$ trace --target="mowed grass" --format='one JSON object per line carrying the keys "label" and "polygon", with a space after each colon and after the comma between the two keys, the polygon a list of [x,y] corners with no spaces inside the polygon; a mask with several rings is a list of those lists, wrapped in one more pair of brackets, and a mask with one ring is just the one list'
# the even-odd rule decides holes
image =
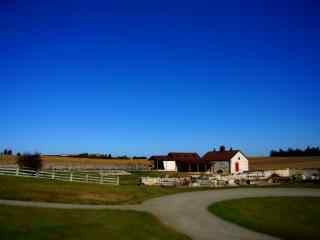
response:
{"label": "mowed grass", "polygon": [[6,176],[0,176],[0,199],[32,201],[57,202],[64,203],[95,204],[106,204],[110,205],[119,204],[138,204],[148,199],[181,192],[200,190],[204,190],[205,189],[179,188],[147,187],[146,186],[130,185],[131,184],[117,186],[93,184],[66,182],[51,180],[37,179],[20,177]]}
{"label": "mowed grass", "polygon": [[147,213],[131,211],[109,210],[71,210],[51,209],[29,208],[24,207],[0,206],[0,236],[1,240],[60,240],[64,239],[73,240],[97,240],[101,239],[116,240],[174,240],[189,240],[190,238],[171,229],[163,225],[154,217]]}
{"label": "mowed grass", "polygon": [[320,198],[306,197],[267,197],[265,198],[251,198],[226,201],[214,204],[209,207],[209,211],[218,216],[226,220],[253,230],[286,239],[294,240],[295,239],[319,239],[320,233],[320,224],[319,220],[320,212]]}

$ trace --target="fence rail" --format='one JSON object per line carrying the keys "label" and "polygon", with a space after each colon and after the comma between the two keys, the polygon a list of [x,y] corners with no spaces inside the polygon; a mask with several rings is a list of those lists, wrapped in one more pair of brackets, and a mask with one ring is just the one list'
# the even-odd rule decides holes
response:
{"label": "fence rail", "polygon": [[113,175],[108,176],[102,173],[90,173],[86,172],[68,171],[55,170],[39,171],[32,170],[28,169],[18,168],[0,168],[0,175],[15,176],[25,177],[29,177],[45,179],[49,179],[61,181],[79,182],[84,183],[109,184],[107,185],[119,185],[119,176]]}

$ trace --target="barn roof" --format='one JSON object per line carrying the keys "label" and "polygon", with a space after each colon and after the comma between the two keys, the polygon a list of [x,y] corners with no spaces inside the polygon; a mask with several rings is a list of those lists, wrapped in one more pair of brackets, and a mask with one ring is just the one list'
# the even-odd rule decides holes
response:
{"label": "barn roof", "polygon": [[205,154],[202,158],[202,160],[207,161],[228,161],[233,157],[240,151],[236,150],[233,150],[229,151],[211,151]]}
{"label": "barn roof", "polygon": [[157,161],[169,161],[170,160],[168,156],[164,155],[159,155],[157,156],[152,156],[148,159],[150,160]]}
{"label": "barn roof", "polygon": [[228,161],[233,157],[239,152],[241,151],[237,150],[232,150],[228,151],[224,150],[225,151],[211,151],[205,154],[202,158],[196,153],[182,153],[172,152],[167,155],[162,155],[152,156],[148,159],[150,160],[157,161],[173,161],[187,163],[201,163],[213,161]]}
{"label": "barn roof", "polygon": [[196,153],[175,153],[173,152],[168,154],[169,159],[173,160],[171,161],[184,162],[197,162],[201,161],[201,160],[200,156]]}

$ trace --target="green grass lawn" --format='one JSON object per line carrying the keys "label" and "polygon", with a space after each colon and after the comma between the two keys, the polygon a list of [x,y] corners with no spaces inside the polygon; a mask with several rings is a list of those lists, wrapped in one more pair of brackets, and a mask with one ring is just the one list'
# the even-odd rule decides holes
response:
{"label": "green grass lawn", "polygon": [[131,211],[105,210],[69,210],[26,208],[24,207],[0,206],[0,236],[1,240],[59,240],[65,239],[70,240],[97,240],[101,239],[116,240],[172,240],[191,240],[186,236],[181,234],[163,225],[154,217],[147,213]]}
{"label": "green grass lawn", "polygon": [[279,237],[284,239],[288,239],[292,240],[297,239],[319,239],[320,235],[320,223],[319,219],[320,213],[320,198],[304,197],[267,197],[265,198],[252,198],[226,201],[214,204],[209,207],[209,211],[218,216],[226,220],[256,231]]}
{"label": "green grass lawn", "polygon": [[117,186],[93,184],[66,182],[50,180],[28,178],[7,176],[0,176],[0,199],[32,201],[58,202],[65,203],[94,204],[137,204],[151,198],[159,197],[165,195],[189,191],[202,190],[204,189],[178,188],[148,187],[144,186],[139,186],[135,184],[130,184]]}
{"label": "green grass lawn", "polygon": [[[0,199],[34,201],[69,203],[90,204],[106,204],[110,205],[121,204],[138,204],[148,199],[159,197],[170,194],[194,191],[208,190],[208,188],[192,188],[184,187],[180,188],[168,187],[162,187],[138,186],[138,179],[143,175],[156,176],[160,173],[136,173],[129,176],[122,176],[120,182],[123,185],[117,186],[69,182],[67,182],[30,178],[7,176],[0,176]],[[296,185],[299,187],[303,187],[303,185]],[[317,185],[313,184],[314,187],[319,186]],[[284,185],[286,187],[292,185]]]}

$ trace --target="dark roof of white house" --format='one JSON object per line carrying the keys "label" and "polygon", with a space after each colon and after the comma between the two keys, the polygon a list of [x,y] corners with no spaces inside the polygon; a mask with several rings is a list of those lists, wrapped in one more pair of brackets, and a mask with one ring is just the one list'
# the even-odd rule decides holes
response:
{"label": "dark roof of white house", "polygon": [[238,150],[232,150],[228,151],[224,150],[225,151],[211,151],[205,154],[202,158],[202,160],[207,161],[228,161],[232,159],[238,152],[241,152]]}

